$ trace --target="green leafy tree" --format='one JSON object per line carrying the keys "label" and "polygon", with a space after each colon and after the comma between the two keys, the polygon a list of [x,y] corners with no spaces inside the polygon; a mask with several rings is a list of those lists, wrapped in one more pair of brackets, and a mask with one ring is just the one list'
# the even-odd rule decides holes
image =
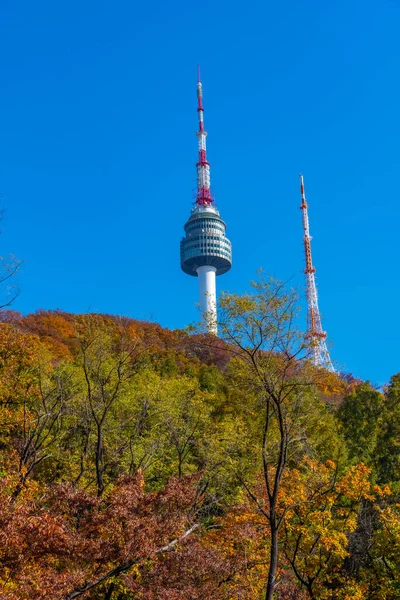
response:
{"label": "green leafy tree", "polygon": [[125,328],[117,323],[112,328],[100,317],[96,315],[89,315],[81,321],[78,333],[78,338],[80,349],[79,361],[82,372],[83,385],[81,398],[87,420],[92,424],[87,426],[88,433],[92,435],[94,441],[93,445],[97,492],[100,497],[105,489],[104,475],[107,467],[113,459],[112,454],[108,449],[110,447],[105,438],[111,416],[120,399],[126,392],[130,382],[136,373],[140,365],[138,358],[140,354],[139,342],[131,337]]}
{"label": "green leafy tree", "polygon": [[306,359],[303,335],[298,325],[298,300],[294,291],[286,289],[279,281],[261,279],[252,284],[253,292],[242,296],[233,294],[225,295],[221,298],[220,325],[221,336],[230,344],[231,351],[235,356],[231,364],[232,376],[244,395],[246,404],[253,407],[254,419],[252,444],[258,455],[257,463],[262,467],[266,503],[252,486],[251,481],[239,472],[238,477],[252,500],[264,517],[269,537],[269,563],[265,586],[265,600],[272,600],[276,591],[279,562],[279,536],[289,506],[282,510],[279,504],[280,489],[289,465],[316,451],[312,441],[313,424],[317,422],[315,407],[316,390],[313,384],[313,369]]}
{"label": "green leafy tree", "polygon": [[389,483],[398,482],[397,488],[400,492],[400,374],[396,374],[391,378],[390,383],[385,392],[385,400],[382,411],[381,426],[378,433],[376,449],[376,465],[378,478],[381,483]]}
{"label": "green leafy tree", "polygon": [[345,397],[337,413],[343,435],[346,441],[349,453],[349,458],[357,462],[363,461],[367,464],[372,464],[375,458],[379,433],[382,426],[382,414],[384,406],[384,396],[374,388],[367,382],[363,382],[355,387],[349,395]]}

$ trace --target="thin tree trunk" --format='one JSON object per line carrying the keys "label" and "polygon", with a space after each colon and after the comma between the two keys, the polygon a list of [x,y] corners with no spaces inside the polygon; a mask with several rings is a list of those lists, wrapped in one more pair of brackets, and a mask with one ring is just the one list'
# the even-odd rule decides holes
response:
{"label": "thin tree trunk", "polygon": [[97,492],[98,496],[101,496],[104,490],[103,473],[103,452],[102,429],[102,424],[98,423],[97,426],[97,438],[95,458],[96,466],[96,472],[97,488],[98,488]]}
{"label": "thin tree trunk", "polygon": [[271,543],[270,554],[270,562],[268,576],[267,586],[266,591],[265,600],[272,600],[276,582],[276,575],[278,560],[278,530],[277,528],[275,511],[273,508],[270,518]]}

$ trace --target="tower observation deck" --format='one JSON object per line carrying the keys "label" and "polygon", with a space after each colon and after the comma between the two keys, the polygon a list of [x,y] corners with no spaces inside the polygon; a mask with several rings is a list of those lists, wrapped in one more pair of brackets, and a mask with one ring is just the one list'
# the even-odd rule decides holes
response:
{"label": "tower observation deck", "polygon": [[180,243],[181,268],[187,274],[199,278],[199,296],[201,316],[206,329],[211,333],[217,334],[216,291],[216,276],[226,273],[232,267],[232,252],[231,243],[226,236],[226,224],[221,218],[218,211],[213,205],[213,200],[210,189],[210,167],[206,157],[206,132],[204,128],[202,96],[202,85],[199,74],[197,86],[199,129],[197,133],[198,140],[199,158],[197,164],[197,197],[189,219],[184,226],[185,236]]}

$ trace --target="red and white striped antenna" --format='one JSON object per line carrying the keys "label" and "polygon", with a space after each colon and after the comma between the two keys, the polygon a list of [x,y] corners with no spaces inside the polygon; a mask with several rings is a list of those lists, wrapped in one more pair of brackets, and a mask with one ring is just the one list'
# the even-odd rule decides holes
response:
{"label": "red and white striped antenna", "polygon": [[300,208],[302,211],[303,223],[305,258],[306,266],[304,270],[306,277],[307,315],[307,330],[305,338],[308,344],[311,359],[314,365],[325,368],[333,372],[334,368],[331,361],[326,342],[327,333],[323,331],[319,309],[317,291],[315,279],[315,274],[316,270],[313,265],[311,251],[311,237],[309,231],[308,208],[305,194],[304,179],[300,174],[300,184],[301,198],[302,202]]}
{"label": "red and white striped antenna", "polygon": [[202,85],[200,71],[200,65],[198,65],[198,75],[197,90],[199,127],[197,134],[198,140],[198,150],[199,154],[198,161],[196,164],[197,170],[197,189],[196,204],[200,206],[208,206],[212,204],[213,200],[210,188],[210,166],[206,156],[206,139],[207,133],[204,128],[204,113],[202,93]]}

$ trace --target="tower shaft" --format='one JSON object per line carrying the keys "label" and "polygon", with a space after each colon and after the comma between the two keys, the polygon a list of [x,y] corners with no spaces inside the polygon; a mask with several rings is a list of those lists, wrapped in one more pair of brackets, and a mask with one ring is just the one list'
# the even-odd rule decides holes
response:
{"label": "tower shaft", "polygon": [[312,262],[311,245],[311,238],[309,230],[308,207],[305,195],[304,180],[302,175],[300,175],[301,205],[304,237],[303,238],[304,243],[305,259],[306,266],[304,270],[306,277],[307,317],[307,328],[306,339],[308,344],[312,362],[317,366],[323,367],[331,371],[334,371],[326,343],[327,334],[323,331],[318,304],[318,299],[315,278],[315,269]]}
{"label": "tower shaft", "polygon": [[217,323],[216,300],[216,267],[206,265],[198,268],[197,270],[199,286],[199,306],[202,319],[206,326],[208,332],[217,334]]}

